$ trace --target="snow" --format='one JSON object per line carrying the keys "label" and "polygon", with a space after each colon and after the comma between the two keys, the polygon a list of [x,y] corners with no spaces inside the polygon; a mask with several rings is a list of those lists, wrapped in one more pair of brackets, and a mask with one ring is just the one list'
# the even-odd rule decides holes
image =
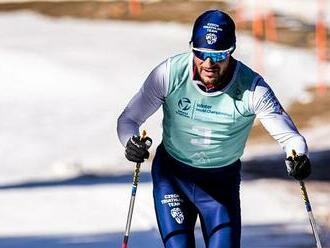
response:
{"label": "snow", "polygon": [[[27,12],[0,15],[0,167],[0,220],[0,247],[72,247],[79,244],[85,247],[115,247],[120,245],[125,223],[130,193],[130,176],[124,176],[132,170],[131,164],[124,160],[123,149],[116,136],[116,121],[121,111],[143,82],[151,69],[169,56],[189,50],[190,26],[168,23],[144,23],[109,21],[90,21],[47,18]],[[283,247],[290,233],[299,247],[311,247],[312,239],[308,223],[299,195],[293,197],[279,181],[255,180],[242,183],[243,248],[253,244],[263,247],[271,240],[275,247]],[[271,43],[261,44],[265,57],[262,73],[285,106],[304,92],[305,88],[317,80],[317,66],[314,51],[282,46]],[[132,227],[132,243],[137,247],[160,247],[160,242],[153,210],[149,163],[143,167],[144,178],[139,185]],[[236,57],[252,66],[256,63],[255,40],[239,33]],[[160,141],[161,111],[159,111],[144,124],[148,133],[154,140],[153,152]],[[79,182],[79,176],[97,172],[102,178],[82,178]],[[260,150],[250,150],[249,156],[260,155]],[[197,233],[199,248],[203,238]],[[326,199],[321,204],[329,204]],[[268,207],[260,208],[264,203]],[[326,78],[330,79],[329,70]]]}

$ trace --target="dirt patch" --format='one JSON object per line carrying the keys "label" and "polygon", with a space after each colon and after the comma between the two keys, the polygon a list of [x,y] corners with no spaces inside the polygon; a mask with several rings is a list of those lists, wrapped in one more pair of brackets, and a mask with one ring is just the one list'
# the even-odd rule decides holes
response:
{"label": "dirt patch", "polygon": [[208,1],[198,2],[183,1],[177,0],[175,1],[165,1],[149,3],[141,3],[134,14],[131,10],[131,7],[128,2],[118,1],[109,2],[99,1],[89,1],[45,2],[40,1],[35,2],[11,3],[0,4],[0,11],[32,10],[45,15],[55,17],[68,17],[92,19],[114,19],[123,20],[146,21],[172,21],[184,23],[190,23],[203,11],[207,9],[217,8],[218,9],[229,9],[225,3]]}
{"label": "dirt patch", "polygon": [[310,95],[312,101],[305,103],[296,101],[291,104],[289,108],[288,112],[292,117],[295,122],[300,128],[311,127],[318,123],[323,121],[321,120],[330,120],[330,87],[323,88],[323,92],[316,88],[310,88],[306,90]]}

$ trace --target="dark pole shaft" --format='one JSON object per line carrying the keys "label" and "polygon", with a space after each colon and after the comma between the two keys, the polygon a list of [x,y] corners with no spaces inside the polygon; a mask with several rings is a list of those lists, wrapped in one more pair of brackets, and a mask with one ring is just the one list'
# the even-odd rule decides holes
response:
{"label": "dark pole shaft", "polygon": [[304,182],[301,180],[300,182],[299,180],[302,195],[308,215],[309,219],[312,229],[313,234],[315,239],[317,248],[322,248],[322,246],[317,229],[316,223],[313,214],[311,206],[307,192]]}
{"label": "dark pole shaft", "polygon": [[132,219],[133,211],[134,207],[135,199],[138,183],[139,173],[141,163],[137,163],[135,169],[133,177],[133,181],[131,193],[131,197],[130,201],[129,208],[126,225],[124,237],[122,245],[122,248],[127,248],[128,246],[128,241],[130,230]]}
{"label": "dark pole shaft", "polygon": [[[139,178],[139,175],[141,163],[136,163],[135,169],[134,171],[132,187],[131,193],[131,197],[130,201],[129,208],[126,225],[124,237],[122,245],[122,248],[127,248],[128,246],[128,242],[130,230],[132,219],[133,212],[135,200]],[[146,131],[144,130],[143,129],[140,140],[141,139],[142,141],[146,136]]]}
{"label": "dark pole shaft", "polygon": [[[312,230],[316,243],[317,248],[322,248],[322,247],[317,229],[317,228],[314,216],[313,215],[312,209],[307,192],[305,185],[302,179],[299,182],[302,196],[304,201],[306,210],[308,214],[308,215]],[[293,148],[292,152],[292,156],[294,159],[297,155],[296,151]]]}

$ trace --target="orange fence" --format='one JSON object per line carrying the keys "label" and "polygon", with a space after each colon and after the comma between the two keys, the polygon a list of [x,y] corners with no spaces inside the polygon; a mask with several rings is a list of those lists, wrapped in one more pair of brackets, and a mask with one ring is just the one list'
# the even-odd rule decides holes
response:
{"label": "orange fence", "polygon": [[317,56],[318,66],[318,79],[317,86],[319,94],[324,94],[326,90],[325,81],[326,66],[327,54],[327,28],[325,22],[325,0],[318,0],[318,14],[316,23],[315,28],[315,39]]}
{"label": "orange fence", "polygon": [[140,13],[141,9],[141,4],[139,0],[129,0],[129,9],[130,13],[132,16],[136,16]]}

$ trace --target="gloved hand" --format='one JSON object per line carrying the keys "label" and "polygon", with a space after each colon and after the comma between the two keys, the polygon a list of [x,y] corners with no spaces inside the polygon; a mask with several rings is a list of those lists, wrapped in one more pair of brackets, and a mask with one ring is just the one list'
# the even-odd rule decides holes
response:
{"label": "gloved hand", "polygon": [[305,154],[301,154],[303,155],[289,156],[285,161],[285,162],[289,176],[291,176],[295,178],[297,180],[302,180],[306,178],[310,175],[311,171],[311,164],[309,159]]}
{"label": "gloved hand", "polygon": [[139,136],[133,135],[128,141],[126,145],[125,154],[125,155],[128,160],[133,162],[140,163],[144,162],[144,158],[145,159],[149,158],[149,154],[148,150],[152,143],[152,139],[148,137],[142,138]]}

